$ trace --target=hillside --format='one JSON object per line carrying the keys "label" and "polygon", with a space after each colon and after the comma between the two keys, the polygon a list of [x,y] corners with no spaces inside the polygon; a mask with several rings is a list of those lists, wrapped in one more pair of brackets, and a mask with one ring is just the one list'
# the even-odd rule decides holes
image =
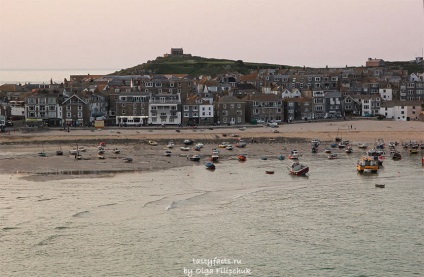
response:
{"label": "hillside", "polygon": [[219,74],[239,72],[237,73],[248,74],[253,70],[269,68],[289,68],[288,66],[272,64],[244,62],[240,60],[234,61],[235,60],[218,59],[206,58],[195,56],[190,57],[186,56],[170,56],[168,57],[159,57],[152,61],[129,68],[114,72],[113,75],[160,74],[188,74],[193,76],[206,75],[215,76]]}
{"label": "hillside", "polygon": [[[156,74],[188,74],[194,76],[206,75],[215,76],[221,74],[237,72],[243,74],[249,74],[251,71],[259,69],[276,68],[300,68],[285,65],[258,63],[244,62],[240,60],[215,59],[196,56],[170,56],[166,57],[158,57],[154,60],[129,68],[114,72],[110,75],[133,75]],[[408,73],[420,73],[424,72],[424,67],[422,61],[419,65],[413,61],[401,61],[387,62],[385,64],[393,69],[403,69],[408,71]]]}

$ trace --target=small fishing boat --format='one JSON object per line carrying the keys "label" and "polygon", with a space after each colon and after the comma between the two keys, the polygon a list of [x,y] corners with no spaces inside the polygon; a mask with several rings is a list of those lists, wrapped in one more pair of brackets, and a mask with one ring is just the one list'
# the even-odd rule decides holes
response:
{"label": "small fishing boat", "polygon": [[69,154],[72,155],[76,155],[80,152],[76,149],[71,149],[70,151],[69,149]]}
{"label": "small fishing boat", "polygon": [[290,174],[298,176],[302,176],[306,175],[309,171],[309,167],[298,162],[299,161],[294,161],[290,167],[289,166],[289,170]]}
{"label": "small fishing boat", "polygon": [[130,157],[126,157],[122,159],[123,161],[127,163],[130,163],[134,160]]}
{"label": "small fishing boat", "polygon": [[325,148],[324,152],[328,154],[332,153],[332,150],[329,148]]}
{"label": "small fishing boat", "polygon": [[103,155],[105,152],[105,150],[98,150],[98,155]]}
{"label": "small fishing boat", "polygon": [[187,156],[187,159],[191,161],[200,161],[201,157],[198,155],[193,155],[191,156]]}
{"label": "small fishing boat", "polygon": [[190,149],[190,147],[180,147],[180,150],[183,151],[189,151]]}
{"label": "small fishing boat", "polygon": [[153,140],[149,140],[148,143],[148,144],[152,146],[156,146],[159,144],[157,142]]}
{"label": "small fishing boat", "polygon": [[284,160],[285,158],[285,156],[283,155],[279,155],[278,158],[280,160]]}
{"label": "small fishing boat", "polygon": [[269,159],[265,156],[262,156],[261,159],[262,160],[266,160]]}
{"label": "small fishing boat", "polygon": [[176,145],[171,141],[169,143],[168,141],[167,148],[172,148]]}
{"label": "small fishing boat", "polygon": [[236,144],[236,147],[241,148],[242,148],[246,147],[247,143],[243,140],[240,139]]}
{"label": "small fishing boat", "polygon": [[366,149],[368,147],[367,144],[363,143],[359,143],[358,146],[358,148],[362,149]]}
{"label": "small fishing boat", "polygon": [[246,161],[247,159],[246,155],[242,154],[238,156],[238,160],[241,161]]}
{"label": "small fishing boat", "polygon": [[397,152],[397,151],[393,153],[392,158],[393,160],[397,161],[402,159],[402,157],[400,153],[401,152]]}
{"label": "small fishing boat", "polygon": [[385,188],[385,184],[375,184],[375,187],[378,188]]}
{"label": "small fishing boat", "polygon": [[293,149],[295,150],[292,150],[290,155],[287,157],[290,159],[298,159],[299,155],[297,150]]}
{"label": "small fishing boat", "polygon": [[228,145],[228,143],[224,142],[220,144],[219,143],[218,148],[226,148]]}
{"label": "small fishing boat", "polygon": [[272,170],[266,170],[265,173],[268,174],[274,174],[274,171]]}
{"label": "small fishing boat", "polygon": [[113,151],[114,154],[119,154],[120,152],[121,151],[117,148],[114,148]]}
{"label": "small fishing boat", "polygon": [[195,147],[202,148],[204,147],[204,144],[202,143],[197,143]]}
{"label": "small fishing boat", "polygon": [[371,156],[364,156],[358,161],[357,166],[357,170],[360,174],[361,173],[369,171],[372,173],[377,173],[378,169],[379,169],[378,160]]}
{"label": "small fishing boat", "polygon": [[86,152],[86,148],[84,147],[78,147],[77,145],[77,151],[82,152]]}
{"label": "small fishing boat", "polygon": [[226,148],[228,150],[233,150],[233,146],[231,145],[227,145]]}
{"label": "small fishing boat", "polygon": [[335,148],[339,145],[336,143],[334,143],[330,145],[332,148]]}
{"label": "small fishing boat", "polygon": [[201,151],[202,147],[196,145],[193,149],[196,151]]}
{"label": "small fishing boat", "polygon": [[105,156],[102,154],[98,154],[98,159],[105,159]]}
{"label": "small fishing boat", "polygon": [[60,145],[57,151],[56,150],[56,155],[61,156],[63,155],[63,152],[61,147]]}
{"label": "small fishing boat", "polygon": [[218,162],[219,160],[219,155],[215,154],[213,154],[210,159],[210,161],[214,162]]}
{"label": "small fishing boat", "polygon": [[333,153],[328,155],[328,159],[337,159],[337,154]]}
{"label": "small fishing boat", "polygon": [[219,154],[219,150],[217,149],[212,149],[212,153],[215,155],[218,155]]}
{"label": "small fishing boat", "polygon": [[78,153],[79,154],[75,155],[74,159],[77,160],[82,160],[82,155],[81,155]]}
{"label": "small fishing boat", "polygon": [[418,154],[418,149],[416,148],[410,148],[409,151],[410,154]]}
{"label": "small fishing boat", "polygon": [[346,153],[351,154],[353,151],[352,147],[350,146],[348,146],[345,150]]}
{"label": "small fishing boat", "polygon": [[214,166],[216,165],[210,162],[209,162],[205,164],[206,169],[211,170],[215,170],[216,167]]}
{"label": "small fishing boat", "polygon": [[164,155],[169,157],[170,156],[172,155],[172,151],[170,150],[166,150],[164,153]]}
{"label": "small fishing boat", "polygon": [[187,139],[186,140],[185,139],[183,143],[186,145],[190,145],[193,144],[193,140]]}

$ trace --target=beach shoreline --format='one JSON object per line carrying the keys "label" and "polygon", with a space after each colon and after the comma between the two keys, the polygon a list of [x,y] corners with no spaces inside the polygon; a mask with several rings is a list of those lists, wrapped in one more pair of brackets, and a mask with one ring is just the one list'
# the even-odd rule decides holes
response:
{"label": "beach shoreline", "polygon": [[[291,149],[297,149],[302,152],[310,152],[310,140],[317,139],[322,142],[321,151],[338,137],[351,141],[353,147],[361,142],[371,146],[381,137],[387,144],[389,141],[406,142],[413,140],[420,142],[424,141],[424,123],[416,121],[405,122],[356,120],[355,121],[316,122],[293,124],[284,124],[276,128],[252,126],[246,125],[245,131],[238,128],[215,128],[181,129],[169,128],[141,129],[111,128],[99,130],[85,130],[71,129],[69,133],[62,130],[51,130],[40,132],[25,133],[16,131],[9,134],[3,133],[0,137],[0,146],[2,150],[0,157],[0,174],[14,174],[28,180],[36,181],[55,180],[83,177],[99,177],[112,176],[117,173],[154,171],[193,165],[197,163],[187,160],[187,155],[201,154],[202,158],[200,164],[206,163],[212,152],[219,144],[224,142],[234,145],[241,138],[248,143],[246,148],[235,148],[231,150],[221,149],[220,156],[221,161],[237,159],[237,155],[243,153],[252,158],[259,158],[264,155],[272,159],[277,159],[279,155],[287,156]],[[201,151],[180,151],[184,139],[190,139],[194,141],[193,148],[197,141],[205,145]],[[68,151],[78,146],[86,148],[86,152],[81,152],[82,160],[76,160]],[[105,159],[97,159],[97,147],[101,141],[106,142]],[[173,141],[175,146],[171,157],[165,157],[164,152],[168,141]],[[126,157],[134,158],[132,163],[124,163],[122,159]],[[64,156],[56,156],[55,152],[60,148],[64,151]],[[148,140],[154,140],[158,142],[157,146],[148,145]],[[112,151],[113,147],[120,149],[121,153],[115,155]],[[37,155],[42,151],[48,156],[42,158]]]}

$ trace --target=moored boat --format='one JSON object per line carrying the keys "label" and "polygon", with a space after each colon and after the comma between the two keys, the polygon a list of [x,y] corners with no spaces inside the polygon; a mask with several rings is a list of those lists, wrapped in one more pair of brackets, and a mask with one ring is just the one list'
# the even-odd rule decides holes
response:
{"label": "moored boat", "polygon": [[214,163],[209,162],[205,164],[206,169],[213,170],[216,168]]}
{"label": "moored boat", "polygon": [[148,143],[148,144],[152,146],[156,146],[159,144],[157,142],[153,140],[149,140]]}
{"label": "moored boat", "polygon": [[193,155],[191,156],[187,156],[187,159],[191,161],[200,161],[201,157],[198,155]]}
{"label": "moored boat", "polygon": [[337,158],[337,154],[333,153],[328,155],[328,159],[336,159]]}
{"label": "moored boat", "polygon": [[190,149],[190,147],[180,147],[180,150],[183,151],[189,151]]}
{"label": "moored boat", "polygon": [[247,159],[246,155],[242,154],[238,156],[238,160],[241,161],[246,161]]}
{"label": "moored boat", "polygon": [[119,154],[120,152],[121,151],[117,148],[114,148],[113,151],[114,154]]}
{"label": "moored boat", "polygon": [[357,166],[357,170],[360,174],[361,173],[369,171],[373,173],[377,173],[378,169],[379,169],[378,160],[375,159],[375,157],[369,156],[364,156],[358,161]]}
{"label": "moored boat", "polygon": [[392,158],[393,160],[398,161],[396,160],[401,160],[402,158],[401,154],[399,153],[401,152],[397,152],[397,151],[393,153]]}
{"label": "moored boat", "polygon": [[219,160],[219,155],[215,154],[213,154],[210,159],[210,161],[214,162],[218,162]]}
{"label": "moored boat", "polygon": [[266,170],[265,173],[268,174],[274,174],[274,171],[272,170]]}
{"label": "moored boat", "polygon": [[172,155],[172,151],[170,150],[166,150],[164,153],[165,156],[171,156]]}
{"label": "moored boat", "polygon": [[353,151],[352,147],[348,146],[345,150],[345,152],[349,154],[353,152]]}
{"label": "moored boat", "polygon": [[297,161],[296,161],[292,163],[292,164],[289,168],[289,170],[290,174],[298,176],[302,176],[307,174],[309,171],[309,167],[300,163]]}
{"label": "moored boat", "polygon": [[299,157],[298,151],[295,149],[294,150],[293,149],[288,157],[290,159],[298,159]]}
{"label": "moored boat", "polygon": [[123,161],[127,163],[130,163],[134,160],[130,157],[126,157],[122,159]]}
{"label": "moored boat", "polygon": [[366,149],[368,147],[367,144],[363,143],[359,143],[358,146],[358,148],[362,149]]}

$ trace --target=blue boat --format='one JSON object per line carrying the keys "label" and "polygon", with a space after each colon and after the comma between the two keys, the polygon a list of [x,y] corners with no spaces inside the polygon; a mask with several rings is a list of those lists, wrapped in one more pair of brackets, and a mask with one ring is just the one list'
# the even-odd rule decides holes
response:
{"label": "blue boat", "polygon": [[209,162],[205,164],[206,168],[206,169],[213,170],[215,169],[215,165],[213,163]]}

